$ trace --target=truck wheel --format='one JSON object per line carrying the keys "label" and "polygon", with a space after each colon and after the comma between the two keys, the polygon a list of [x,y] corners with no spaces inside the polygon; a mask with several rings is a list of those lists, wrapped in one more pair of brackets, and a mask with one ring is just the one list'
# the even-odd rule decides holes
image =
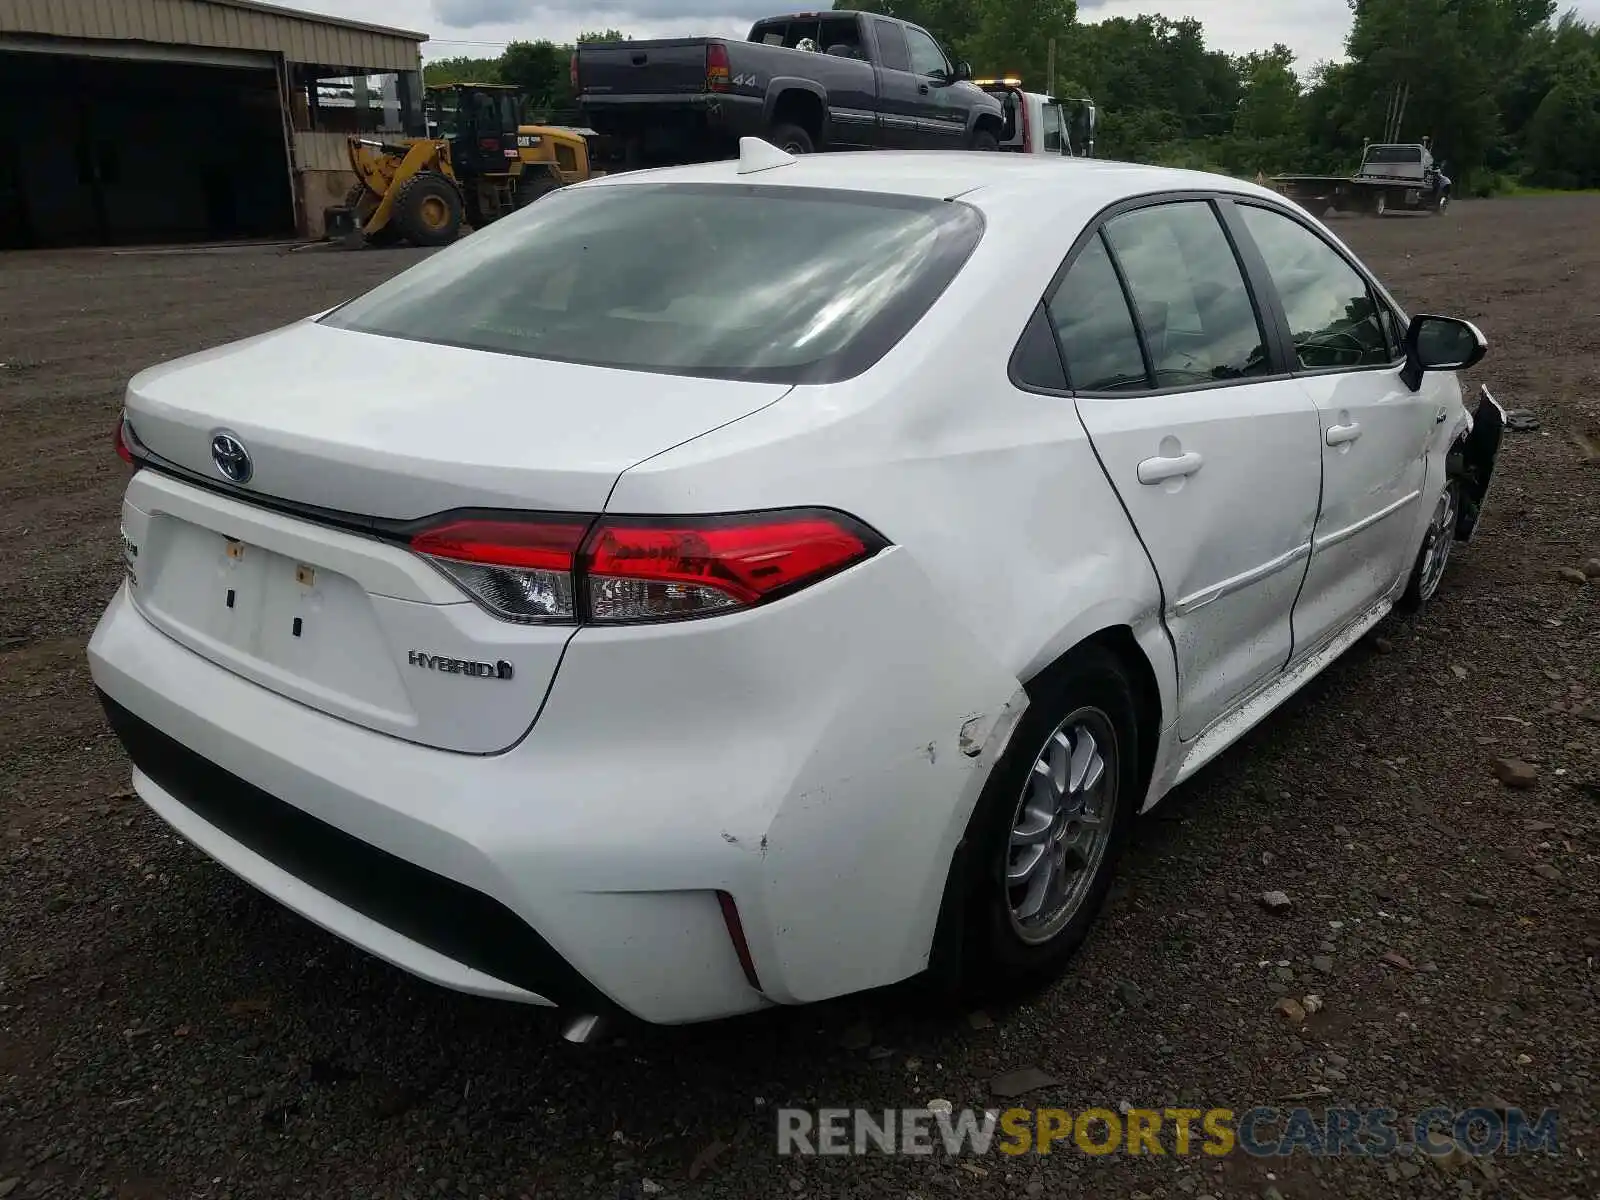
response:
{"label": "truck wheel", "polygon": [[994,133],[987,129],[978,129],[972,136],[969,146],[969,150],[981,152],[998,152],[999,148],[998,139]]}
{"label": "truck wheel", "polygon": [[804,128],[791,124],[776,124],[768,131],[765,140],[787,153],[794,155],[810,154],[815,152],[815,146],[811,136]]}
{"label": "truck wheel", "polygon": [[453,242],[459,235],[463,220],[463,200],[457,188],[441,175],[422,171],[401,184],[394,201],[393,220],[404,237],[414,245],[421,247],[441,246]]}

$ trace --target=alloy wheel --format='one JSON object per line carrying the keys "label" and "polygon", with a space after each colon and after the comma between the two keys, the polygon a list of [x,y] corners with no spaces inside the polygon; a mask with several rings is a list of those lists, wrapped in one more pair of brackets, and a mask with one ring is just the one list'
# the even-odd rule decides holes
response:
{"label": "alloy wheel", "polygon": [[1114,727],[1106,714],[1095,708],[1081,708],[1066,717],[1047,738],[1029,772],[1013,818],[1005,870],[1007,905],[1013,930],[1024,943],[1044,944],[1061,932],[1083,904],[1111,840],[1118,800],[1118,747]]}
{"label": "alloy wheel", "polygon": [[1440,586],[1451,552],[1458,515],[1457,488],[1448,484],[1441,493],[1428,529],[1418,583],[1418,596],[1424,601],[1430,600]]}

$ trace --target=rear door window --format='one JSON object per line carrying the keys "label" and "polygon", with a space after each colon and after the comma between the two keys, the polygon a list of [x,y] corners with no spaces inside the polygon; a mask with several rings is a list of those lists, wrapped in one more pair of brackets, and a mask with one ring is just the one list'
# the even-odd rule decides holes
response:
{"label": "rear door window", "polygon": [[962,267],[982,234],[982,219],[971,206],[916,197],[768,186],[620,183],[555,191],[522,211],[475,234],[322,318],[330,326],[393,337],[599,366],[772,382],[829,382],[864,371],[919,321]]}
{"label": "rear door window", "polygon": [[880,65],[886,69],[907,72],[911,71],[911,59],[903,27],[890,21],[874,20],[874,27],[879,45]]}
{"label": "rear door window", "polygon": [[1212,206],[1204,201],[1183,201],[1142,208],[1111,219],[1106,226],[1105,234],[1123,272],[1151,356],[1156,388],[1188,386],[1267,374],[1271,368],[1265,338],[1240,265]]}

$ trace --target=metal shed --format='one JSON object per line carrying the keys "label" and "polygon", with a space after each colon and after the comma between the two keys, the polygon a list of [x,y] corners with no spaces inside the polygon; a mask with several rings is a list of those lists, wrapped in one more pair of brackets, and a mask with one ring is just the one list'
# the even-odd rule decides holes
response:
{"label": "metal shed", "polygon": [[[340,199],[351,180],[344,152],[348,133],[421,133],[421,45],[427,35],[292,10],[251,0],[5,0],[0,5],[0,247],[183,241],[320,234],[322,210]],[[356,103],[325,109],[318,102],[332,80]]]}

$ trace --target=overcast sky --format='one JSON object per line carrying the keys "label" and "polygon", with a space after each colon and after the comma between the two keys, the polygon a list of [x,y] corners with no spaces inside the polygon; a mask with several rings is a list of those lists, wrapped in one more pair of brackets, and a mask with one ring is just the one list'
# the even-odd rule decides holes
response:
{"label": "overcast sky", "polygon": [[[753,20],[785,10],[784,0],[272,0],[280,4],[429,33],[424,55],[426,59],[458,55],[493,56],[512,39],[570,40],[582,30],[616,27],[637,37],[701,34],[744,36]],[[1194,16],[1203,22],[1209,47],[1237,54],[1283,42],[1296,52],[1302,70],[1321,60],[1341,58],[1352,14],[1344,0],[1079,0],[1080,21],[1157,12],[1170,17]],[[1588,20],[1600,20],[1600,0],[1568,0],[1561,7],[1574,7]],[[804,0],[786,11],[805,10]]]}

